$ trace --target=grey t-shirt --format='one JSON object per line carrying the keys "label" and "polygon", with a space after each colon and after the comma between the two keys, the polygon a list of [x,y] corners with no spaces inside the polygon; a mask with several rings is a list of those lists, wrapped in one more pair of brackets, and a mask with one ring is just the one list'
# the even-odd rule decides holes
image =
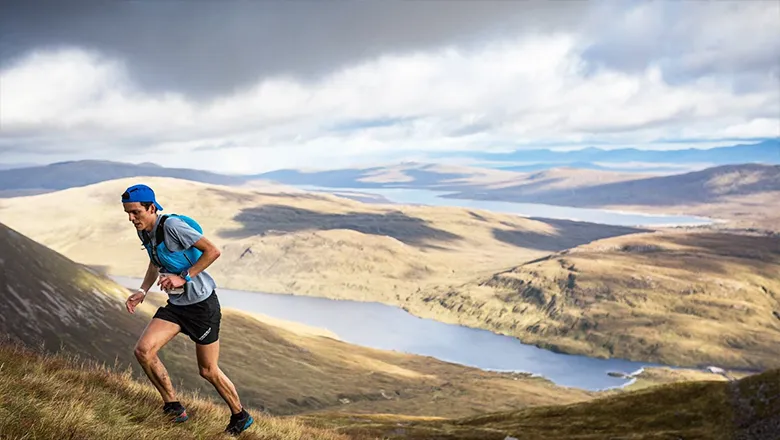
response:
{"label": "grey t-shirt", "polygon": [[[164,225],[164,239],[166,247],[171,251],[176,252],[180,252],[189,248],[202,237],[201,233],[194,229],[182,220],[175,217],[168,217]],[[196,276],[191,277],[191,281],[185,284],[184,293],[179,294],[171,292],[168,293],[170,303],[177,305],[187,305],[196,303],[206,299],[216,288],[215,280],[204,270]],[[143,239],[143,234],[149,234],[153,246],[157,246],[155,234],[156,229],[163,215],[159,215],[151,234],[144,231],[138,231],[139,238]],[[163,268],[160,272],[164,272]]]}

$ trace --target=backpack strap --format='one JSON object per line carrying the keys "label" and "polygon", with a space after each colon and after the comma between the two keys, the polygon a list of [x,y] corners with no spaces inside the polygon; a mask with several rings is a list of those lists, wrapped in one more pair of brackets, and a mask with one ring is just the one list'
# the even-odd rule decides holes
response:
{"label": "backpack strap", "polygon": [[161,243],[164,239],[164,224],[166,220],[168,217],[168,215],[162,215],[155,233],[155,239],[157,244]]}
{"label": "backpack strap", "polygon": [[155,246],[150,246],[152,255],[153,261],[158,267],[162,268],[164,267],[161,262],[157,254],[157,246],[164,241],[164,224],[168,216],[166,215],[162,215],[155,231]]}

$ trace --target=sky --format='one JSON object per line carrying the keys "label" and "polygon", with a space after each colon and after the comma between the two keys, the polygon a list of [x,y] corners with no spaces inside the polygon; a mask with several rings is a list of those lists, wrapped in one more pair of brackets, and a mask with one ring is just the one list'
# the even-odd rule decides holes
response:
{"label": "sky", "polygon": [[111,1],[5,1],[0,14],[0,163],[48,163],[61,160],[104,159],[204,169],[230,173],[260,172],[280,168],[327,168],[401,160],[419,160],[449,152],[500,151],[551,146],[564,149],[588,147],[703,148],[739,143],[743,139],[780,138],[780,2],[766,1],[506,1],[310,1],[204,2],[133,0]]}

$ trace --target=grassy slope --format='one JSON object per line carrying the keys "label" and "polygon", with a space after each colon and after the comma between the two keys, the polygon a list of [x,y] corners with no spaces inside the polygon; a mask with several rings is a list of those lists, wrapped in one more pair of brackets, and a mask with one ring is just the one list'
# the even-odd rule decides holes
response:
{"label": "grassy slope", "polygon": [[780,298],[780,238],[714,233],[657,232],[602,240],[463,284],[449,286],[426,292],[431,310],[468,308],[469,322],[488,322],[494,330],[514,335],[525,341],[574,353],[635,359],[681,365],[717,365],[734,368],[767,368],[780,366],[780,322],[772,315]]}
{"label": "grassy slope", "polygon": [[381,436],[386,439],[418,439],[431,438],[455,440],[477,439],[488,440],[503,440],[509,436],[522,440],[554,439],[558,440],[643,439],[730,440],[734,439],[775,440],[780,429],[780,370],[772,370],[761,374],[750,376],[735,382],[699,381],[670,384],[578,404],[531,408],[519,411],[484,415],[454,420],[427,420],[381,416],[354,418],[311,419],[317,426],[337,428],[342,432]]}
{"label": "grassy slope", "polygon": [[[577,404],[547,406],[454,419],[373,414],[320,413],[289,417],[259,416],[255,425],[241,438],[273,440],[301,439],[314,440],[382,439],[503,440],[510,436],[520,440],[548,439],[581,440],[610,438],[633,439],[733,439],[770,440],[780,427],[780,369],[749,376],[737,382],[702,381],[671,384]],[[161,419],[157,393],[147,382],[136,382],[128,372],[120,373],[61,354],[52,356],[0,340],[0,431],[8,438],[91,438],[99,439],[228,438],[220,433],[226,424],[224,409],[196,394],[182,395],[192,419],[183,425],[172,425]],[[260,414],[256,408],[248,408],[256,415]]]}
{"label": "grassy slope", "polygon": [[[577,401],[591,398],[591,393],[559,388],[544,380],[476,370],[423,357],[363,348],[326,337],[269,324],[243,313],[225,308],[221,336],[221,365],[235,383],[244,402],[253,405],[265,404],[271,412],[288,414],[324,409],[337,410],[417,413],[453,416],[563,401]],[[128,292],[116,284],[84,269],[66,258],[0,224],[0,248],[2,259],[0,278],[0,330],[32,344],[44,337],[47,350],[56,350],[62,345],[69,350],[109,364],[132,365],[137,376],[145,380],[132,354],[136,339],[164,297],[160,294],[151,294],[135,315],[127,314],[122,304]],[[199,376],[192,341],[180,334],[160,353],[175,383],[216,397],[214,389]],[[341,399],[348,399],[351,403],[343,404]]]}
{"label": "grassy slope", "polygon": [[[128,371],[122,374],[95,363],[63,354],[54,356],[5,341],[0,342],[0,437],[12,439],[42,438],[51,439],[160,439],[233,438],[222,433],[227,423],[228,416],[223,406],[191,393],[184,393],[181,397],[187,404],[190,421],[174,426],[163,419],[158,393],[149,383],[136,381]],[[317,440],[347,440],[349,436],[307,426],[294,418],[263,417],[258,409],[246,407],[256,418],[256,424],[240,438],[272,440],[306,439]]]}
{"label": "grassy slope", "polygon": [[61,255],[5,226],[0,224],[0,315],[0,334],[12,334],[26,343],[36,345],[42,344],[47,350],[57,350],[63,345],[73,352],[96,358],[109,363],[117,360],[123,364],[135,360],[132,352],[133,342],[146,326],[145,321],[127,313],[123,303],[128,294],[126,289],[87,270]]}

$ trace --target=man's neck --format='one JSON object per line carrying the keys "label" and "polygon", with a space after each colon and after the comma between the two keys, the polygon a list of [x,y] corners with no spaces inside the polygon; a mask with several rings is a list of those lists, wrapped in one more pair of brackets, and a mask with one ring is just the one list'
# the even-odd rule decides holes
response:
{"label": "man's neck", "polygon": [[155,213],[154,216],[154,222],[148,227],[144,229],[145,231],[150,232],[155,228],[159,219],[159,214]]}

